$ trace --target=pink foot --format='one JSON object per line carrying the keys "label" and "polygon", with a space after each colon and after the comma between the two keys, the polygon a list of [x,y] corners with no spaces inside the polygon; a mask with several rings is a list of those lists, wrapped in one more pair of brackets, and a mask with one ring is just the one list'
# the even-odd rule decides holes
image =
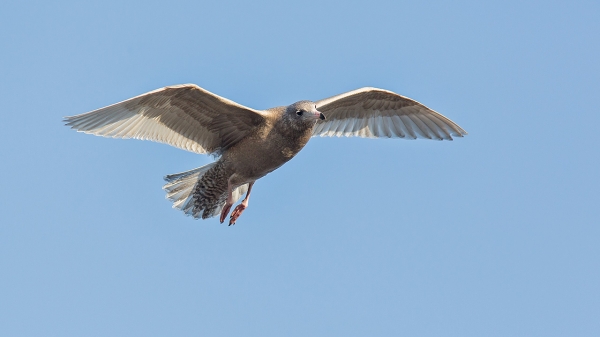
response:
{"label": "pink foot", "polygon": [[223,223],[231,208],[232,204],[227,204],[223,207],[220,218],[220,223]]}
{"label": "pink foot", "polygon": [[235,208],[230,217],[229,226],[233,225],[237,222],[236,221],[242,213],[247,207],[244,203],[241,203]]}

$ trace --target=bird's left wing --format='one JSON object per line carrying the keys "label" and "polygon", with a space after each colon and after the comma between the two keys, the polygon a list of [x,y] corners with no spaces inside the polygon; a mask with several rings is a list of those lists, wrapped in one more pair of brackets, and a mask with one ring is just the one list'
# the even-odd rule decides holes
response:
{"label": "bird's left wing", "polygon": [[218,153],[236,144],[265,120],[263,112],[249,108],[212,93],[194,84],[185,84],[166,87],[87,113],[64,118],[67,125],[78,131],[106,137],[121,138],[134,138],[159,142],[197,153]]}
{"label": "bird's left wing", "polygon": [[372,138],[384,137],[388,138],[395,137],[412,139],[423,138],[441,140],[452,140],[452,136],[461,137],[467,134],[461,127],[446,117],[430,109],[418,102],[390,91],[374,88],[366,87],[321,100],[316,102],[317,109],[325,115],[326,119],[317,122],[313,132],[313,136],[329,137],[334,136],[354,136]]}

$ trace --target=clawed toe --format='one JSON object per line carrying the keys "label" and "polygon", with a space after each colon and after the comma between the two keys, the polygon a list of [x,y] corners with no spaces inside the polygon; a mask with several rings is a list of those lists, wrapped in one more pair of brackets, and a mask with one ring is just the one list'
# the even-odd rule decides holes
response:
{"label": "clawed toe", "polygon": [[220,223],[223,223],[230,210],[232,205],[229,205],[227,204],[223,207],[220,218]]}
{"label": "clawed toe", "polygon": [[246,208],[246,205],[242,204],[240,204],[235,208],[230,217],[229,226],[234,225],[239,217]]}

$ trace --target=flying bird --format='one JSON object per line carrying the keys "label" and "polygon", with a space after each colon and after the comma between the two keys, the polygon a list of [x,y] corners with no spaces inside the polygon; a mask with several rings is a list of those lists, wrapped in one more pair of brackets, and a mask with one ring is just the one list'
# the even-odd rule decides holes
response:
{"label": "flying bird", "polygon": [[416,101],[387,90],[366,87],[314,102],[305,100],[290,105],[263,110],[255,110],[214,94],[194,84],[184,84],[161,88],[103,108],[79,115],[63,118],[66,125],[80,132],[114,138],[132,138],[155,141],[200,154],[214,154],[217,161],[189,171],[168,175],[164,178],[167,182],[163,188],[174,207],[191,216],[204,219],[220,215],[220,223],[224,222],[234,204],[245,194],[243,201],[235,207],[230,216],[229,225],[233,225],[248,206],[250,193],[255,182],[293,158],[307,143],[311,137],[353,136],[371,138],[392,138],[452,140],[452,136],[462,137],[468,133],[451,120]]}

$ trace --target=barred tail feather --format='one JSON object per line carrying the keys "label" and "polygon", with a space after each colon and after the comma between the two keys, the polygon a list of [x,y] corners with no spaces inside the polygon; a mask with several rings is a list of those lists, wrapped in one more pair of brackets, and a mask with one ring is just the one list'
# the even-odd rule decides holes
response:
{"label": "barred tail feather", "polygon": [[[215,166],[216,162],[198,168],[184,172],[165,176],[164,178],[167,183],[162,187],[167,193],[166,198],[173,202],[173,207],[182,211],[187,215],[192,216],[197,219],[201,217],[204,218],[212,217],[219,215],[226,201],[226,194],[223,194],[216,202],[216,208],[211,207],[211,211],[207,214],[202,214],[203,209],[198,209],[196,199],[203,196],[194,193],[197,184],[208,171]],[[235,203],[239,198],[248,191],[248,183],[235,188],[232,194]]]}
{"label": "barred tail feather", "polygon": [[173,202],[173,207],[182,210],[187,213],[182,207],[182,206],[191,195],[198,180],[211,168],[215,165],[215,163],[211,163],[204,166],[191,170],[180,173],[165,176],[164,180],[168,182],[162,187],[167,193],[166,198]]}

